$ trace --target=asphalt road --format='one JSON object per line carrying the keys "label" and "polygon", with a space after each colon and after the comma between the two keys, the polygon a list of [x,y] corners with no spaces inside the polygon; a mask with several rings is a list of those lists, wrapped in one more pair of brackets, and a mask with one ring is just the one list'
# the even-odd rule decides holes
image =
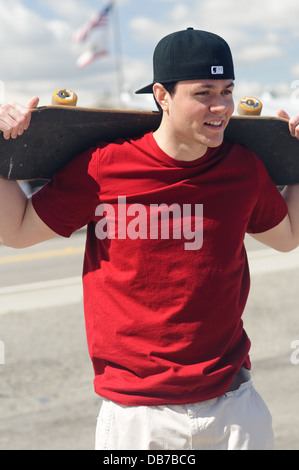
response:
{"label": "asphalt road", "polygon": [[[93,391],[93,369],[87,351],[82,300],[81,274],[85,236],[84,232],[78,232],[69,240],[57,239],[26,250],[16,251],[0,246],[0,345],[5,346],[5,364],[1,364],[1,347],[0,352],[0,450],[94,450],[94,435],[100,401]],[[253,381],[269,407],[273,417],[277,448],[283,450],[299,450],[299,288],[299,251],[286,255],[278,254],[248,239],[247,245],[252,273],[252,285],[250,298],[244,315],[245,326],[252,342]]]}

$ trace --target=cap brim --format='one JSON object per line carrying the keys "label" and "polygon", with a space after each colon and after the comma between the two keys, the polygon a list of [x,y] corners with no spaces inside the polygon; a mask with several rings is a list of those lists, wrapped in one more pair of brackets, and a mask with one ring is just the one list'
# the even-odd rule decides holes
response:
{"label": "cap brim", "polygon": [[135,94],[144,94],[151,93],[149,94],[153,93],[153,86],[154,84],[153,83],[143,88],[136,91]]}

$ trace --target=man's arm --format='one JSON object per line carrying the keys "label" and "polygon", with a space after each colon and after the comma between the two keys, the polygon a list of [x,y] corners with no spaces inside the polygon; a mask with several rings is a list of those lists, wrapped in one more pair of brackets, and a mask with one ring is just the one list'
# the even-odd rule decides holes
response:
{"label": "man's arm", "polygon": [[[24,248],[57,236],[57,234],[47,227],[35,212],[31,202],[24,193],[17,182],[0,178],[0,243],[16,248]],[[31,109],[37,106],[39,101],[38,98],[34,98],[29,102],[27,108],[16,104],[4,105],[0,108],[0,129],[4,134],[0,137],[5,139],[16,138],[29,128],[31,117]]]}
{"label": "man's arm", "polygon": [[[292,251],[299,246],[299,184],[284,187],[282,194],[288,206],[288,214],[284,220],[279,225],[268,231],[260,234],[254,234],[252,237],[264,244],[279,251],[286,252]],[[284,118],[289,119],[290,132],[293,137],[299,139],[299,114],[291,119],[285,111],[280,110],[277,116]]]}

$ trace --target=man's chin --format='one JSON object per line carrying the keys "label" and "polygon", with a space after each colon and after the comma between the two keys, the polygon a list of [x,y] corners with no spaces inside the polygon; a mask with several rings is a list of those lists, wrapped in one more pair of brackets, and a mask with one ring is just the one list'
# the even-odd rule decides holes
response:
{"label": "man's chin", "polygon": [[222,144],[224,140],[224,134],[221,138],[217,139],[215,139],[211,140],[208,146],[210,148],[216,148],[222,145]]}

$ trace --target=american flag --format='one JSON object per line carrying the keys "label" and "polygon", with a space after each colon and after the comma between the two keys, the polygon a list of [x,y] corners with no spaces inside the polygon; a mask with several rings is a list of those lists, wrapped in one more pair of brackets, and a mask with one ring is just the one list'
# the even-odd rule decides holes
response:
{"label": "american flag", "polygon": [[112,1],[100,12],[95,14],[84,24],[80,28],[74,32],[72,36],[72,40],[77,43],[85,41],[88,35],[94,28],[107,26],[109,22],[109,15],[113,7],[113,3]]}

